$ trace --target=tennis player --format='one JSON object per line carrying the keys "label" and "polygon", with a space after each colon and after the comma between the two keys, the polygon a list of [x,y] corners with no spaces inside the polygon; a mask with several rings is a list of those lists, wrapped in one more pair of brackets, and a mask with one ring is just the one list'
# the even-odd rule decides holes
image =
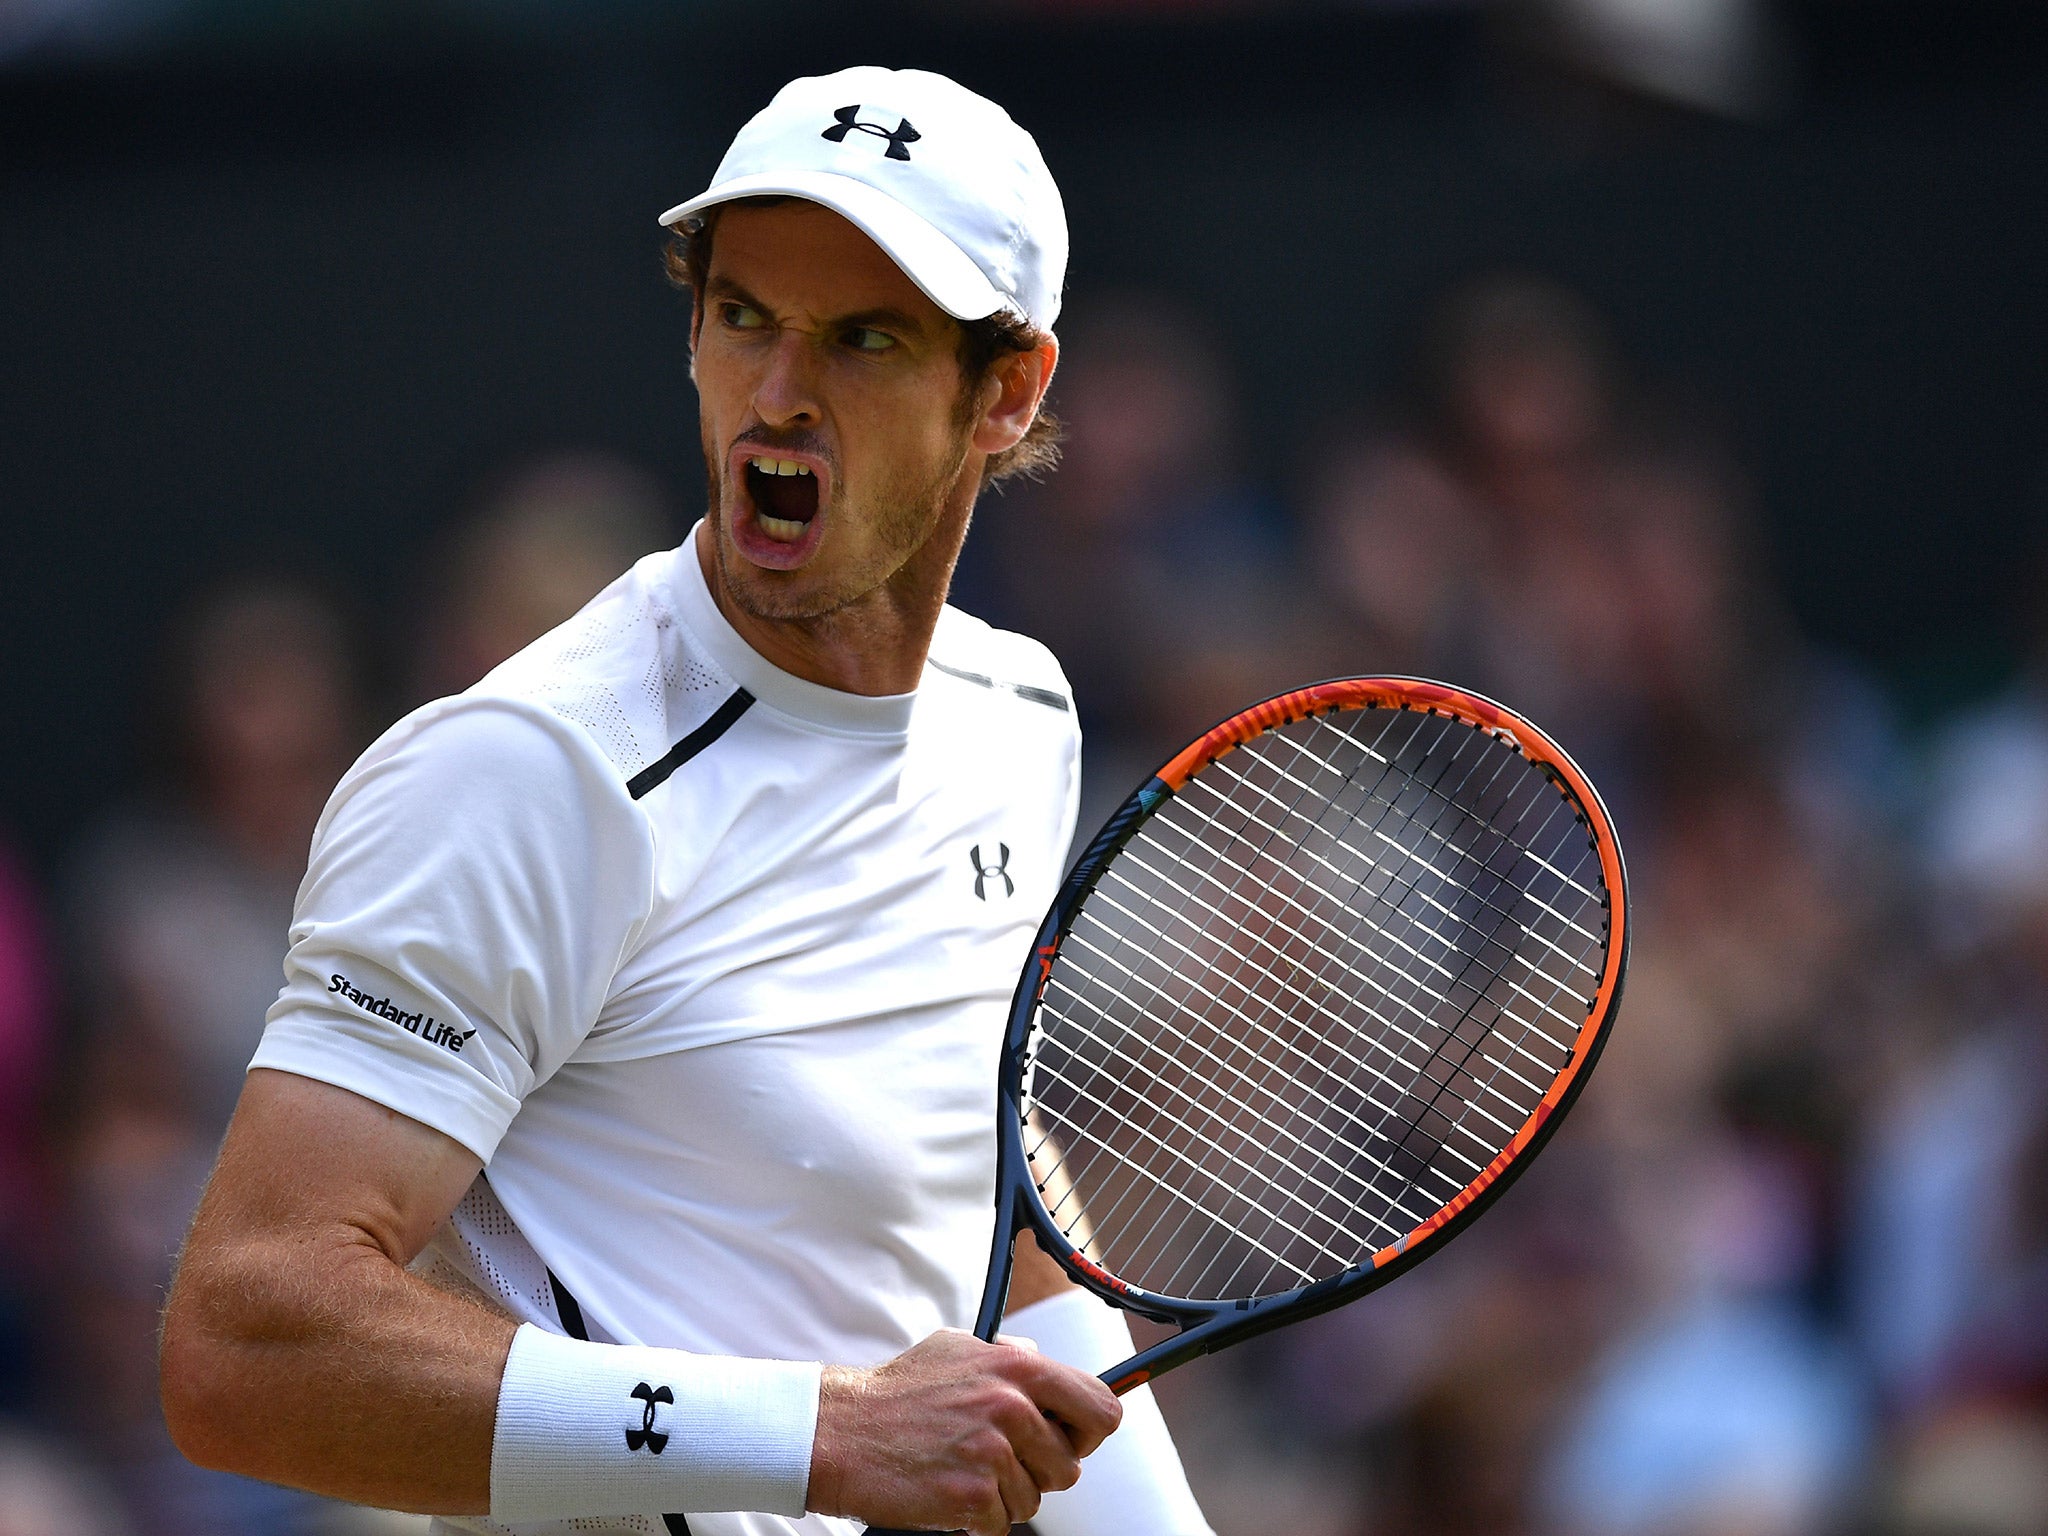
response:
{"label": "tennis player", "polygon": [[694,303],[690,336],[712,510],[679,549],[642,560],[575,617],[460,695],[425,706],[388,731],[341,781],[317,829],[280,995],[186,1249],[163,1325],[162,1378],[168,1424],[195,1461],[352,1500],[437,1514],[436,1531],[847,1533],[857,1521],[993,1535],[1034,1516],[1047,1536],[1198,1536],[1207,1531],[1155,1406],[1141,1389],[1120,1404],[1091,1374],[1130,1352],[1125,1324],[1032,1250],[1020,1265],[1008,1324],[1025,1343],[984,1344],[969,1335],[993,1224],[994,1083],[1007,1001],[1074,830],[1079,736],[1065,677],[1044,648],[943,606],[976,495],[992,477],[1049,456],[1043,415],[1068,241],[1060,196],[1032,139],[997,106],[934,74],[863,68],[792,82],[739,133],[708,191],[665,214]]}

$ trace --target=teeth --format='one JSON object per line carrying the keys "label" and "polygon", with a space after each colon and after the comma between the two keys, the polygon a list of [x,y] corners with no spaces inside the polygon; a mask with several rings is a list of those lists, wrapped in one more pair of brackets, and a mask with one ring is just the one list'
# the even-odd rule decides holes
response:
{"label": "teeth", "polygon": [[784,477],[810,474],[808,467],[798,462],[764,457],[754,457],[748,461],[753,468],[764,475]]}
{"label": "teeth", "polygon": [[794,543],[802,537],[808,525],[802,522],[771,517],[757,513],[755,520],[758,527],[771,538],[780,542]]}

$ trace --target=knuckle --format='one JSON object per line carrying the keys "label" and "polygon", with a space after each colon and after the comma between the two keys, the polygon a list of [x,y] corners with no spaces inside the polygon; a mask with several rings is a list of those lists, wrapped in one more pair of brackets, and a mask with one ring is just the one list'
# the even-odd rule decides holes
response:
{"label": "knuckle", "polygon": [[1010,1458],[1012,1449],[1010,1439],[996,1425],[984,1425],[969,1436],[963,1448],[970,1463],[983,1471],[984,1477],[987,1470],[1001,1468]]}
{"label": "knuckle", "polygon": [[936,1479],[936,1490],[947,1505],[970,1510],[977,1506],[985,1496],[988,1483],[988,1476],[979,1469],[955,1467]]}
{"label": "knuckle", "polygon": [[962,1528],[977,1533],[987,1532],[991,1536],[1007,1536],[1010,1524],[999,1493],[991,1488],[986,1488],[959,1505],[959,1521]]}
{"label": "knuckle", "polygon": [[986,1521],[992,1505],[1000,1503],[987,1479],[963,1476],[947,1479],[941,1490],[940,1508],[946,1512],[945,1518],[961,1529],[977,1529],[977,1522]]}
{"label": "knuckle", "polygon": [[1010,1391],[997,1398],[990,1406],[990,1421],[1005,1433],[1006,1439],[1013,1441],[1021,1433],[1032,1427],[1039,1417],[1039,1411],[1033,1400],[1021,1392]]}
{"label": "knuckle", "polygon": [[995,1361],[1003,1373],[1014,1378],[1034,1373],[1043,1358],[1034,1350],[1012,1343],[1000,1343],[991,1347],[996,1351]]}

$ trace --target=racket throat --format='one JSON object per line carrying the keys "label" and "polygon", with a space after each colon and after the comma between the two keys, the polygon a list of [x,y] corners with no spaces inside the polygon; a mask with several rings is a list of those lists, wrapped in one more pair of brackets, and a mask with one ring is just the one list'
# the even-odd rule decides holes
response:
{"label": "racket throat", "polygon": [[1121,1396],[1152,1379],[1240,1338],[1244,1315],[1234,1309],[1187,1328],[1147,1348],[1100,1374],[1100,1378],[1114,1393]]}

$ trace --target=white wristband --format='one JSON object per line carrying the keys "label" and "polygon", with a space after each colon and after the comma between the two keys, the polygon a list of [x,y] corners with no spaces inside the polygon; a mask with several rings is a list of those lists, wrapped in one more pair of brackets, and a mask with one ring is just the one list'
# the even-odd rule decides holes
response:
{"label": "white wristband", "polygon": [[[1149,1387],[1141,1386],[1122,1396],[1123,1418],[1119,1428],[1082,1465],[1081,1478],[1072,1489],[1046,1493],[1031,1525],[1043,1536],[1214,1536],[1190,1489],[1176,1449]],[[1008,1314],[1002,1332],[1032,1339],[1044,1355],[1099,1374],[1135,1353],[1128,1326],[1120,1312],[1076,1287]]]}
{"label": "white wristband", "polygon": [[731,1358],[640,1346],[603,1344],[564,1338],[528,1324],[516,1332],[499,1391],[492,1453],[490,1517],[503,1522],[613,1515],[745,1511],[799,1516],[804,1514],[822,1368],[817,1364]]}

